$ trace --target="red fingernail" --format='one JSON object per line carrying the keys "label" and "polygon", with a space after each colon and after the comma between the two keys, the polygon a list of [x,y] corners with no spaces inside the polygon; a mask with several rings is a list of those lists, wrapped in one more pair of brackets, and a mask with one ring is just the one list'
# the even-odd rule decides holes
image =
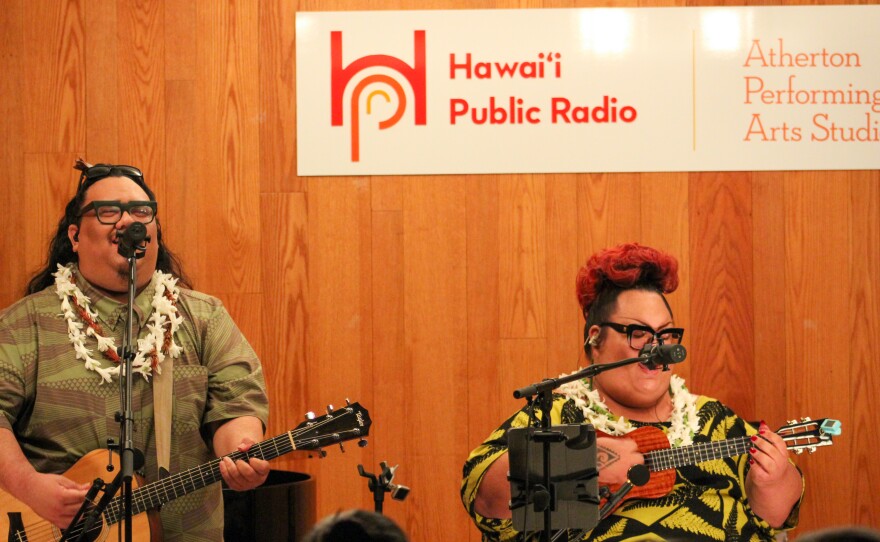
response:
{"label": "red fingernail", "polygon": [[754,435],[752,437],[751,435],[751,440],[754,442],[758,440],[758,437]]}
{"label": "red fingernail", "polygon": [[766,430],[764,429],[760,429],[759,432],[761,434],[765,434],[766,432]]}
{"label": "red fingernail", "polygon": [[762,425],[766,425],[766,422],[763,420],[761,420],[760,424]]}
{"label": "red fingernail", "polygon": [[755,460],[751,458],[749,460],[749,464],[753,465],[755,462]]}
{"label": "red fingernail", "polygon": [[752,454],[755,454],[757,452],[756,448],[750,448],[749,452]]}

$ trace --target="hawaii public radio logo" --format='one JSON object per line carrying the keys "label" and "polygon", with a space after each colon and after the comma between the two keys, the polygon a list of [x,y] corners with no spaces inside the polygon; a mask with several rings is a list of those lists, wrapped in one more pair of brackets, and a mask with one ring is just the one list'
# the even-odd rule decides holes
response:
{"label": "hawaii public radio logo", "polygon": [[[426,77],[425,30],[415,30],[413,34],[413,64],[409,65],[398,57],[382,54],[372,54],[356,59],[346,66],[342,67],[342,31],[331,31],[331,126],[343,126],[344,99],[346,88],[355,76],[364,70],[378,67],[393,70],[410,86],[414,97],[414,115],[415,125],[426,125]],[[400,80],[384,73],[376,73],[360,79],[352,91],[349,104],[350,118],[351,162],[360,162],[360,148],[361,96],[371,86],[379,88],[368,93],[365,100],[366,114],[371,115],[371,104],[374,97],[382,97],[389,103],[393,100],[384,89],[390,87],[396,96],[397,108],[391,116],[378,122],[379,129],[388,129],[400,121],[407,107],[407,98]]]}

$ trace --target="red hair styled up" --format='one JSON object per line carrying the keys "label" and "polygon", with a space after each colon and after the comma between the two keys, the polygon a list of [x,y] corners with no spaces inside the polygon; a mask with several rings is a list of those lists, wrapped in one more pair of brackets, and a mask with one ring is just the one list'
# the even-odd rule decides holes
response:
{"label": "red hair styled up", "polygon": [[654,289],[664,294],[670,293],[676,290],[678,286],[677,261],[673,256],[650,247],[640,245],[636,243],[628,243],[596,252],[579,271],[576,280],[576,293],[585,317],[600,294],[607,289],[624,290],[635,288]]}

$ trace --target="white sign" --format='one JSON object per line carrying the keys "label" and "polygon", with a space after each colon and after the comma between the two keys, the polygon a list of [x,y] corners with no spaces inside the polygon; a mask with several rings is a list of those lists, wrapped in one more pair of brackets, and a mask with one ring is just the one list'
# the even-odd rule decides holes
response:
{"label": "white sign", "polygon": [[492,173],[873,169],[880,166],[880,6],[761,7],[334,12],[298,12],[296,21],[297,153],[299,175],[445,174]]}

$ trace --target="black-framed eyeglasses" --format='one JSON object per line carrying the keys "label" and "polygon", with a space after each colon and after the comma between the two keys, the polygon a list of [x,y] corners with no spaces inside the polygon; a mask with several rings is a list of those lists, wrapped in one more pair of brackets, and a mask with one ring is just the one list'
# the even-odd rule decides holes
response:
{"label": "black-framed eyeglasses", "polygon": [[121,176],[142,179],[143,177],[141,170],[136,167],[127,165],[119,165],[99,164],[83,169],[80,176],[78,189],[81,189],[84,183],[88,181],[102,179],[108,177],[116,177]]}
{"label": "black-framed eyeglasses", "polygon": [[157,210],[157,203],[154,201],[130,201],[125,203],[114,200],[108,201],[93,201],[83,207],[78,214],[78,218],[83,216],[90,211],[94,211],[96,217],[101,224],[111,225],[116,223],[122,218],[123,212],[128,212],[132,219],[143,224],[149,224],[154,220]]}
{"label": "black-framed eyeglasses", "polygon": [[662,344],[680,344],[683,336],[684,328],[667,328],[657,331],[648,326],[637,324],[630,324],[626,325],[613,322],[603,322],[598,325],[601,327],[609,327],[618,332],[626,335],[629,346],[635,350],[640,350],[646,345],[655,342]]}

